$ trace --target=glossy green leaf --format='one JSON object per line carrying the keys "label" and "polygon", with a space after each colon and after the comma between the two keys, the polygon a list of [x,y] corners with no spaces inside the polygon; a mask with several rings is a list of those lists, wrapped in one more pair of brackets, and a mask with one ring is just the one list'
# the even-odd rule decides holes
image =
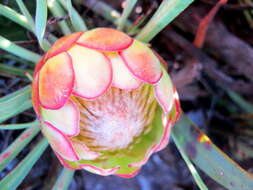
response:
{"label": "glossy green leaf", "polygon": [[14,142],[8,146],[8,148],[1,153],[0,158],[0,172],[5,168],[7,164],[15,158],[23,149],[38,133],[40,130],[38,126],[38,124],[34,123],[35,124],[31,127],[25,130],[16,138]]}
{"label": "glossy green leaf", "polygon": [[32,107],[31,100],[31,88],[32,87],[28,86],[11,94],[6,96],[7,97],[0,98],[0,122],[2,122],[7,119],[24,111]]}
{"label": "glossy green leaf", "polygon": [[52,189],[55,190],[68,190],[68,188],[73,178],[75,170],[74,172],[74,170],[70,170],[66,168],[63,168],[54,185]]}
{"label": "glossy green leaf", "polygon": [[4,74],[2,75],[7,74],[15,76],[26,77],[25,73],[33,74],[33,71],[29,69],[24,69],[13,66],[11,66],[3,64],[0,63],[0,75],[2,74]]}
{"label": "glossy green leaf", "polygon": [[62,6],[67,10],[70,17],[71,23],[76,32],[81,31],[86,31],[87,29],[87,27],[83,19],[79,14],[74,8],[72,5],[71,0],[59,0]]}
{"label": "glossy green leaf", "polygon": [[0,5],[0,15],[2,15],[16,23],[31,31],[33,30],[31,25],[29,24],[28,20],[25,16],[18,13],[12,9],[8,7],[1,4]]}
{"label": "glossy green leaf", "polygon": [[192,0],[163,0],[161,4],[158,9],[150,20],[136,37],[139,40],[144,42],[148,42],[151,40],[162,30],[177,16],[194,1]]}
{"label": "glossy green leaf", "polygon": [[23,129],[31,127],[38,126],[39,124],[39,123],[36,119],[35,121],[26,123],[16,124],[4,124],[0,125],[0,130],[14,130]]}
{"label": "glossy green leaf", "polygon": [[13,190],[17,188],[30,171],[33,166],[40,157],[45,150],[47,148],[48,144],[47,140],[43,138],[43,139],[40,140],[29,154],[20,162],[16,168],[12,170],[9,174],[0,181],[0,187],[3,189]]}
{"label": "glossy green leaf", "polygon": [[[60,4],[59,5],[58,1],[54,0],[48,0],[47,3],[48,7],[52,14],[56,17],[62,17],[62,19],[65,15],[66,17],[66,15]],[[63,21],[58,22],[59,27],[60,27],[62,32],[63,32],[64,35],[67,35],[72,33],[66,21],[65,20],[61,20]]]}
{"label": "glossy green leaf", "polygon": [[219,183],[225,187],[230,190],[253,190],[253,176],[242,168],[213,144],[211,140],[197,127],[185,116],[182,116],[180,120],[177,123],[172,132],[174,137],[177,141],[182,149],[189,157],[193,162],[198,167],[209,176]]}
{"label": "glossy green leaf", "polygon": [[40,45],[42,49],[46,51],[47,50],[49,49],[49,46],[45,43],[44,38],[43,40],[45,34],[47,22],[47,2],[46,0],[40,1],[42,0],[37,0],[36,3],[36,8],[35,25],[35,33],[39,42]]}
{"label": "glossy green leaf", "polygon": [[121,30],[124,29],[124,26],[126,22],[128,17],[132,11],[134,7],[137,2],[137,0],[126,0],[125,3],[125,5],[124,10],[122,14],[118,20],[118,25],[117,29]]}
{"label": "glossy green leaf", "polygon": [[29,61],[36,62],[38,62],[41,56],[31,51],[21,47],[17,45],[5,38],[1,36],[0,37],[0,49],[2,49],[8,52],[20,57]]}

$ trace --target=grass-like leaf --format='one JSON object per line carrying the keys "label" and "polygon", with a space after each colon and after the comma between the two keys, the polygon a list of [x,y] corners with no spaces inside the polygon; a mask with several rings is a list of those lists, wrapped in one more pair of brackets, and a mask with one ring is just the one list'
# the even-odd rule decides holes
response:
{"label": "grass-like leaf", "polygon": [[47,140],[43,138],[36,146],[34,146],[33,150],[19,163],[17,167],[10,172],[7,176],[0,181],[0,187],[3,189],[13,190],[17,188],[30,171],[33,166],[40,157],[45,150],[47,148],[48,144]]}
{"label": "grass-like leaf", "polygon": [[137,40],[138,39],[144,42],[148,42],[151,40],[163,29],[177,16],[194,1],[192,0],[164,0],[161,4],[156,12],[150,20],[144,27],[141,31],[137,36]]}
{"label": "grass-like leaf", "polygon": [[12,9],[4,5],[0,4],[0,15],[2,15],[16,23],[31,31],[33,31],[33,29],[31,25],[29,24],[28,20],[25,16],[18,13]]}
{"label": "grass-like leaf", "polygon": [[55,190],[68,190],[68,187],[71,182],[73,178],[75,170],[74,172],[74,170],[70,170],[66,168],[63,168],[54,185],[52,189]]}
{"label": "grass-like leaf", "polygon": [[2,49],[8,52],[20,57],[29,61],[36,62],[38,62],[41,56],[33,52],[19,46],[13,43],[7,39],[1,36],[0,37],[0,49]]}
{"label": "grass-like leaf", "polygon": [[17,91],[11,94],[6,96],[7,97],[0,98],[0,122],[4,122],[3,121],[8,119],[13,116],[18,114],[32,107],[31,100],[31,87],[29,86]]}
{"label": "grass-like leaf", "polygon": [[211,140],[185,116],[182,116],[180,120],[173,129],[172,132],[174,137],[177,141],[182,149],[189,157],[194,163],[197,166],[209,176],[219,183],[225,187],[230,190],[253,190],[253,176],[242,168],[225,154],[217,147],[213,144]]}
{"label": "grass-like leaf", "polygon": [[27,73],[32,74],[33,72],[32,70],[28,69],[24,69],[13,66],[11,66],[3,64],[0,63],[0,75],[3,74],[7,74],[15,76],[26,77],[25,73]]}
{"label": "grass-like leaf", "polygon": [[[99,15],[100,15],[106,19],[107,20],[117,25],[118,21],[117,19],[120,18],[120,13],[105,3],[99,0],[94,3],[94,1],[90,0],[82,2],[87,6],[87,7]],[[127,20],[125,23],[125,24],[128,28],[131,24],[131,22]]]}
{"label": "grass-like leaf", "polygon": [[7,149],[1,153],[0,158],[0,172],[5,168],[7,164],[15,158],[23,149],[38,133],[40,130],[38,126],[38,123],[34,123],[33,126],[25,130],[21,133],[19,137],[16,138],[14,142],[10,145],[9,145]]}
{"label": "grass-like leaf", "polygon": [[229,97],[242,108],[246,112],[250,114],[252,114],[253,112],[253,105],[248,102],[241,97],[240,95],[233,91],[229,89],[226,89],[226,91]]}
{"label": "grass-like leaf", "polygon": [[74,8],[72,5],[72,4],[71,0],[59,0],[59,1],[63,7],[67,10],[71,21],[71,23],[73,27],[76,32],[81,31],[86,31],[87,29],[87,27],[83,19],[79,14]]}
{"label": "grass-like leaf", "polygon": [[40,124],[39,123],[36,119],[35,121],[27,123],[17,124],[4,124],[0,125],[0,130],[14,130],[23,129],[36,126]]}
{"label": "grass-like leaf", "polygon": [[24,15],[28,22],[32,30],[34,30],[34,25],[35,27],[34,21],[31,15],[25,5],[23,1],[24,0],[16,0],[17,3],[23,15]]}
{"label": "grass-like leaf", "polygon": [[183,147],[181,147],[181,145],[178,141],[178,140],[174,135],[172,132],[172,137],[174,142],[182,157],[190,171],[195,181],[200,189],[201,190],[208,190],[208,189],[203,181],[199,175],[196,168],[195,167],[192,163],[189,158],[184,151]]}
{"label": "grass-like leaf", "polygon": [[126,3],[124,9],[124,10],[121,16],[118,20],[118,27],[116,27],[120,30],[123,30],[128,17],[132,11],[134,7],[137,2],[137,0],[128,0],[124,3]]}
{"label": "grass-like leaf", "polygon": [[[60,4],[59,5],[58,1],[54,0],[49,0],[47,1],[48,7],[49,9],[54,16],[60,18],[60,17],[62,18],[66,16],[66,15]],[[58,22],[59,27],[60,27],[63,34],[66,35],[70,34],[72,33],[66,21],[65,20],[61,20],[63,21]]]}
{"label": "grass-like leaf", "polygon": [[42,0],[37,0],[36,3],[36,9],[35,26],[35,33],[39,42],[39,43],[41,47],[44,51],[48,50],[49,48],[48,44],[43,40],[46,29],[47,19],[47,2],[46,0],[40,1]]}

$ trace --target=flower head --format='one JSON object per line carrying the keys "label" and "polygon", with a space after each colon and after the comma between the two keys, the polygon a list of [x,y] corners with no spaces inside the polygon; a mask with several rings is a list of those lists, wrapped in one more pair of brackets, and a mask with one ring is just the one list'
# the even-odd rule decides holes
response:
{"label": "flower head", "polygon": [[180,107],[177,93],[167,73],[161,64],[162,59],[145,44],[117,30],[108,28],[98,28],[85,32],[77,32],[59,39],[43,57],[35,69],[32,99],[34,108],[41,122],[41,129],[59,159],[64,166],[71,169],[84,169],[102,175],[117,175],[123,177],[132,177],[137,174],[142,165],[146,163],[152,153],[159,151],[167,145],[171,127],[179,117]]}

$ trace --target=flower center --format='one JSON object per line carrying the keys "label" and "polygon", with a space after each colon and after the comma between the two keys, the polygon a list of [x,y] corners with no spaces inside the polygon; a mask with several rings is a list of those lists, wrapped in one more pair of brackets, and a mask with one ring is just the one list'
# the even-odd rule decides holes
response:
{"label": "flower center", "polygon": [[127,148],[128,145],[134,141],[134,138],[140,136],[151,122],[153,120],[155,109],[157,104],[154,97],[152,89],[149,85],[144,85],[136,90],[128,91],[115,88],[111,88],[102,96],[94,100],[85,100],[75,97],[75,99],[79,107],[81,115],[80,122],[80,133],[75,139],[84,142],[91,150],[104,151],[112,151]]}

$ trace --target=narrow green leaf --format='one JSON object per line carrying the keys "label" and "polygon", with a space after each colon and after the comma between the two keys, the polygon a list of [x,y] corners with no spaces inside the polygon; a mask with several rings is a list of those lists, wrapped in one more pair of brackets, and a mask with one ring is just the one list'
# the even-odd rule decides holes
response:
{"label": "narrow green leaf", "polygon": [[[94,2],[90,0],[88,1],[84,1],[83,3],[90,9],[96,13],[100,15],[109,21],[117,25],[118,21],[117,19],[120,17],[120,13],[105,3],[101,1],[97,0],[95,4]],[[127,20],[125,24],[128,28],[131,24],[131,22]]]}
{"label": "narrow green leaf", "polygon": [[230,98],[236,103],[244,110],[248,113],[252,114],[253,112],[253,105],[248,102],[241,97],[240,95],[233,91],[229,89],[226,89],[226,91]]}
{"label": "narrow green leaf", "polygon": [[35,121],[27,123],[17,124],[4,124],[0,125],[0,130],[14,130],[23,129],[31,127],[38,126],[39,124],[39,123],[36,119]]}
{"label": "narrow green leaf", "polygon": [[[65,12],[64,11],[60,5],[56,0],[48,0],[47,3],[48,7],[52,14],[56,17],[62,17],[66,16]],[[65,20],[61,20],[63,21],[58,22],[59,27],[60,27],[62,32],[63,32],[64,35],[67,35],[72,33],[66,21]]]}
{"label": "narrow green leaf", "polygon": [[8,119],[13,116],[18,114],[32,107],[31,100],[31,87],[27,87],[24,89],[7,96],[0,99],[0,122],[4,122],[3,121]]}
{"label": "narrow green leaf", "polygon": [[0,49],[2,49],[13,54],[29,61],[35,62],[35,63],[39,61],[40,57],[41,56],[31,51],[21,47],[13,43],[5,38],[1,36],[0,37]]}
{"label": "narrow green leaf", "polygon": [[[28,19],[25,16],[18,13],[12,9],[8,7],[1,4],[0,5],[0,15],[2,15],[16,23],[20,25],[34,33],[35,33],[35,27],[33,23],[33,25],[29,23]],[[53,40],[51,41],[56,41],[57,38],[54,35],[50,34],[49,34],[48,38]],[[49,46],[50,44],[49,42],[45,40],[46,45]]]}
{"label": "narrow green leaf", "polygon": [[31,31],[33,31],[32,27],[29,23],[26,17],[25,16],[18,13],[12,9],[8,7],[1,4],[0,5],[0,15],[2,15],[16,23]]}
{"label": "narrow green leaf", "polygon": [[178,141],[176,137],[175,137],[173,133],[172,132],[172,137],[175,144],[181,155],[190,171],[194,179],[198,186],[201,190],[208,190],[208,189],[203,181],[199,175],[196,168],[195,167],[191,162],[189,158],[184,151],[183,147],[181,147],[181,145]]}
{"label": "narrow green leaf", "polygon": [[33,71],[29,69],[24,69],[13,66],[11,66],[3,64],[0,63],[0,76],[2,72],[4,75],[5,73],[15,76],[26,77],[25,73],[33,74]]}
{"label": "narrow green leaf", "polygon": [[71,0],[59,0],[59,1],[63,7],[67,10],[70,17],[71,23],[76,32],[81,31],[86,31],[87,29],[87,27],[84,21],[77,11],[76,11],[72,5]]}
{"label": "narrow green leaf", "polygon": [[66,168],[63,168],[55,183],[53,187],[53,190],[68,190],[68,186],[69,186],[73,178],[75,170],[74,172],[74,170],[70,170]]}
{"label": "narrow green leaf", "polygon": [[28,174],[33,166],[37,161],[45,150],[47,148],[48,144],[47,140],[43,138],[43,139],[39,141],[39,142],[27,156],[19,163],[17,167],[10,172],[7,176],[0,181],[0,186],[2,189],[15,190],[20,184],[23,180]]}
{"label": "narrow green leaf", "polygon": [[[1,105],[2,105],[1,103],[3,103],[7,101],[12,101],[13,98],[14,100],[17,96],[21,95],[26,97],[24,98],[29,98],[29,94],[31,93],[31,86],[29,85],[25,87],[12,93],[0,98],[0,106]],[[1,110],[1,106],[0,108]]]}
{"label": "narrow green leaf", "polygon": [[34,21],[31,15],[25,5],[23,1],[24,0],[16,0],[17,3],[22,13],[26,18],[32,30],[34,30],[34,25],[35,27]]}
{"label": "narrow green leaf", "polygon": [[14,159],[23,149],[38,133],[40,130],[38,126],[38,122],[36,125],[36,122],[33,126],[23,131],[15,140],[11,145],[9,145],[7,149],[3,151],[0,155],[0,172],[6,167],[8,163]]}
{"label": "narrow green leaf", "polygon": [[134,7],[137,2],[137,0],[127,0],[125,6],[124,10],[121,16],[118,20],[118,25],[117,29],[122,30],[124,29],[124,26],[126,22],[128,17],[132,11]]}
{"label": "narrow green leaf", "polygon": [[47,21],[47,2],[46,0],[40,1],[42,0],[37,0],[36,3],[36,8],[35,25],[35,33],[41,47],[44,51],[47,51],[49,48],[49,46],[45,43],[44,38],[45,33],[46,29]]}
{"label": "narrow green leaf", "polygon": [[213,144],[209,138],[185,116],[182,116],[180,120],[177,123],[172,132],[174,137],[179,142],[180,146],[193,162],[197,166],[204,172],[209,176],[219,183],[225,187],[230,190],[253,190],[253,176],[242,168],[225,154],[217,147]]}
{"label": "narrow green leaf", "polygon": [[151,40],[163,29],[177,16],[194,1],[192,0],[163,0],[161,4],[156,12],[150,20],[136,37],[137,39],[147,43]]}

